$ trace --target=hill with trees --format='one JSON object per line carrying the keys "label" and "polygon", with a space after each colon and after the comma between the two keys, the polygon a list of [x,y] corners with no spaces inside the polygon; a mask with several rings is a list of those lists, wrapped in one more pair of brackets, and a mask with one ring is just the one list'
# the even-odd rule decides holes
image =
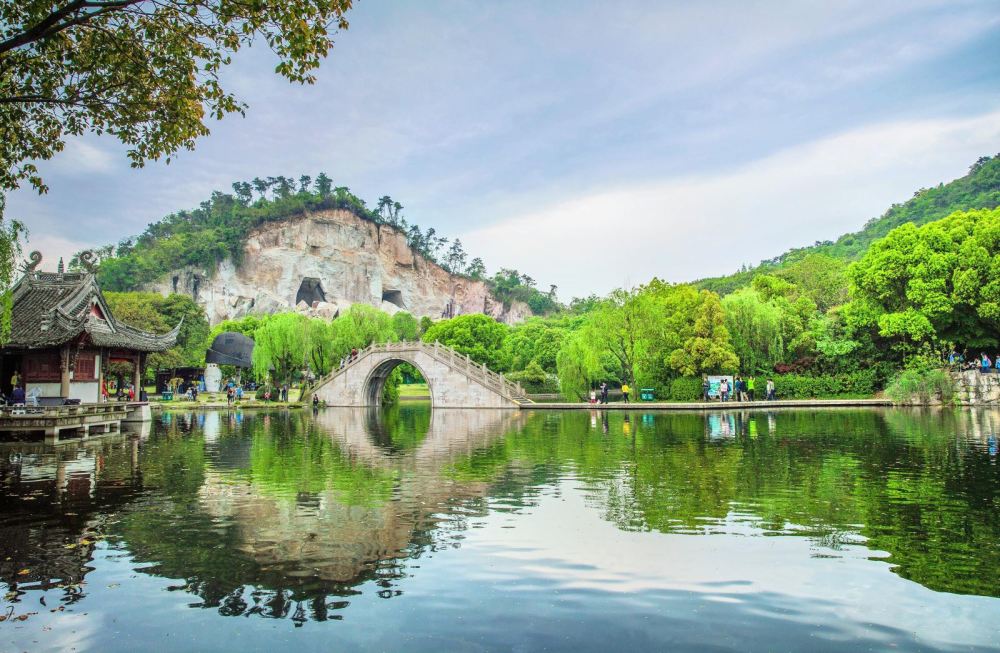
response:
{"label": "hill with trees", "polygon": [[[226,258],[239,264],[243,256],[243,247],[250,233],[266,224],[286,221],[306,213],[341,208],[375,224],[388,226],[402,233],[411,249],[452,274],[486,282],[496,298],[502,302],[523,301],[537,314],[547,314],[559,309],[554,286],[547,291],[540,291],[531,277],[516,270],[503,268],[490,277],[482,260],[477,257],[470,258],[459,239],[449,240],[431,228],[423,229],[402,216],[403,205],[384,194],[373,209],[346,187],[337,185],[323,172],[314,178],[306,174],[296,178],[283,176],[260,178],[232,184],[233,193],[215,192],[196,209],[180,211],[151,224],[139,236],[127,238],[115,245],[107,245],[95,251],[99,264],[98,277],[104,289],[115,291],[138,290],[162,276],[164,271],[192,265],[212,272]],[[71,268],[79,265],[78,254],[70,263]]]}
{"label": "hill with trees", "polygon": [[[997,208],[1000,204],[1000,155],[980,157],[970,168],[967,174],[950,182],[916,191],[913,197],[905,202],[894,204],[882,215],[868,221],[861,230],[843,235],[835,241],[817,241],[814,245],[792,249],[774,258],[763,261],[756,267],[741,270],[731,275],[708,278],[696,282],[697,287],[725,294],[747,285],[754,276],[761,273],[783,273],[811,257],[819,256],[846,262],[850,262],[861,258],[875,240],[882,238],[895,228],[909,223],[919,226],[941,219],[956,211]],[[814,257],[813,261],[823,260]]]}

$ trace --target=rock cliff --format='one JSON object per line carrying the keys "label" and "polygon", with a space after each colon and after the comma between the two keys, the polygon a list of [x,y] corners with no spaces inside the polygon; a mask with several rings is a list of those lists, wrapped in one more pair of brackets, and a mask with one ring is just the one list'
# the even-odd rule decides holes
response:
{"label": "rock cliff", "polygon": [[983,375],[978,369],[956,372],[952,374],[955,385],[957,401],[964,405],[977,405],[1000,404],[1000,371],[993,370]]}
{"label": "rock cliff", "polygon": [[404,310],[418,317],[440,318],[470,313],[484,313],[506,323],[517,323],[532,314],[528,306],[518,301],[506,307],[492,295],[484,282],[453,275],[409,248],[404,234],[390,226],[374,224],[342,209],[312,213],[261,226],[248,236],[239,266],[227,258],[213,271],[190,267],[170,271],[145,289],[165,293],[175,292],[189,294],[205,308],[210,324],[251,314],[265,314],[295,309],[316,316],[333,317],[353,303],[367,303],[392,313]]}

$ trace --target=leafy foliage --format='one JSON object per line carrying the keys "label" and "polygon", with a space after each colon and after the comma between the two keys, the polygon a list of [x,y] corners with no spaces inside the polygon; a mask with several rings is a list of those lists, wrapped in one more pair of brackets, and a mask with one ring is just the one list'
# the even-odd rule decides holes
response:
{"label": "leafy foliage", "polygon": [[[817,242],[812,246],[790,250],[780,256],[761,262],[756,268],[743,270],[731,275],[706,279],[696,282],[698,286],[724,295],[749,284],[754,276],[761,273],[774,273],[787,274],[790,281],[803,285],[800,273],[790,271],[798,265],[803,265],[807,268],[832,260],[851,261],[862,257],[873,242],[889,234],[894,228],[907,224],[919,226],[945,217],[956,211],[966,211],[976,209],[993,209],[1000,206],[1000,154],[992,157],[982,157],[971,166],[968,174],[951,182],[927,189],[918,190],[909,201],[891,206],[882,216],[868,221],[860,231],[843,235],[836,241]],[[814,275],[816,286],[806,290],[817,294],[811,298],[824,310],[838,303],[837,296],[843,298],[844,286],[835,282],[835,269],[827,271],[834,277],[822,282],[822,275]],[[830,292],[833,297],[823,297]]]}
{"label": "leafy foliage", "polygon": [[918,227],[910,223],[899,227],[874,244],[865,256],[850,268],[849,273],[855,298],[849,317],[855,329],[891,346],[901,353],[912,351],[918,343],[941,341],[958,344],[962,348],[996,348],[1000,343],[1000,209],[955,213],[944,219]]}
{"label": "leafy foliage", "polygon": [[176,346],[167,351],[150,354],[147,365],[151,369],[162,369],[185,366],[198,366],[203,365],[207,338],[209,334],[209,326],[203,309],[187,296],[175,294],[164,297],[156,293],[134,292],[105,292],[104,296],[115,318],[134,327],[155,333],[166,333],[182,322]]}
{"label": "leafy foliage", "polygon": [[492,370],[500,372],[509,370],[509,361],[505,353],[504,343],[510,328],[485,315],[479,314],[469,314],[437,322],[422,335],[422,341],[432,343],[437,341],[452,348],[479,363],[484,363]]}
{"label": "leafy foliage", "polygon": [[49,0],[21,0],[0,4],[0,127],[0,194],[15,189],[25,180],[41,193],[47,190],[34,163],[49,159],[64,148],[65,137],[91,133],[113,135],[129,148],[127,154],[134,168],[193,146],[196,139],[209,133],[205,120],[243,112],[247,107],[221,85],[221,73],[236,52],[256,39],[265,41],[279,59],[275,71],[292,82],[313,83],[313,73],[333,45],[332,33],[348,27],[345,17],[352,0],[303,0],[293,3],[167,0],[80,0],[60,2]]}

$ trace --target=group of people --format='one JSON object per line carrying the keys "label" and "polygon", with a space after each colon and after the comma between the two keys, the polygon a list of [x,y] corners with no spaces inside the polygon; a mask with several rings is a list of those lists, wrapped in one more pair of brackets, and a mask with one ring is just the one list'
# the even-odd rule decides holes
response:
{"label": "group of people", "polygon": [[228,405],[232,406],[235,403],[239,403],[243,398],[243,386],[230,382],[227,386],[226,392]]}
{"label": "group of people", "polygon": [[[102,389],[102,397],[103,401],[108,402],[112,396],[118,401],[136,401],[136,387],[132,384],[125,384],[115,387],[110,384],[105,384]],[[145,401],[145,398],[141,398],[140,401]],[[144,396],[144,391],[139,391]]]}
{"label": "group of people", "polygon": [[971,360],[967,359],[965,352],[959,353],[953,350],[948,356],[948,363],[950,367],[960,369],[979,369],[981,373],[986,374],[995,370],[1000,374],[1000,353],[996,354],[992,360],[986,352],[981,352],[978,357],[973,356]]}
{"label": "group of people", "polygon": [[[602,382],[596,390],[591,389],[589,403],[594,404],[607,404],[609,399],[609,387],[606,382]],[[629,385],[626,383],[621,386],[622,397],[625,404],[629,404],[629,396],[631,389]]]}
{"label": "group of people", "polygon": [[352,348],[351,353],[341,358],[339,364],[339,369],[341,369],[351,362],[357,359],[359,355],[358,349]]}
{"label": "group of people", "polygon": [[[731,385],[727,377],[722,377],[718,387],[719,400],[723,402],[734,401],[756,401],[757,379],[752,375],[746,378],[736,375]],[[775,385],[772,379],[767,379],[765,387],[765,400],[774,401],[776,397]],[[711,384],[707,375],[703,377],[702,389],[704,402],[711,401]]]}

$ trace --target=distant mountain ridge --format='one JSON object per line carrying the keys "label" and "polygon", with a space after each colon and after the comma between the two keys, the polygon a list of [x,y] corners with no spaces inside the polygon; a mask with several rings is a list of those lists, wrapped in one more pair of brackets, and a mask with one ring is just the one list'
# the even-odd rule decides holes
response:
{"label": "distant mountain ridge", "polygon": [[1000,205],[1000,155],[980,157],[971,167],[967,174],[950,182],[919,190],[906,202],[894,204],[882,215],[867,222],[859,231],[845,234],[835,241],[818,242],[811,246],[792,249],[772,259],[763,261],[757,266],[724,276],[707,278],[694,282],[697,287],[727,294],[747,284],[754,275],[765,272],[776,272],[812,254],[822,254],[846,261],[857,260],[866,252],[872,242],[887,235],[892,229],[909,222],[920,225],[943,218],[954,212],[975,209],[993,209]]}

